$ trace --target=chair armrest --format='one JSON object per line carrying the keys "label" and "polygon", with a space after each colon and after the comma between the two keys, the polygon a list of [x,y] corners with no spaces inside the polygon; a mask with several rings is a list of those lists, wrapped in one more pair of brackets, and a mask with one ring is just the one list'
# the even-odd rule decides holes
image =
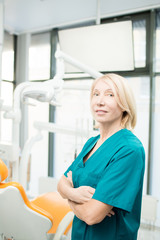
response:
{"label": "chair armrest", "polygon": [[75,214],[71,211],[67,213],[61,221],[58,227],[55,235],[53,240],[60,240],[66,229],[73,219],[74,215]]}

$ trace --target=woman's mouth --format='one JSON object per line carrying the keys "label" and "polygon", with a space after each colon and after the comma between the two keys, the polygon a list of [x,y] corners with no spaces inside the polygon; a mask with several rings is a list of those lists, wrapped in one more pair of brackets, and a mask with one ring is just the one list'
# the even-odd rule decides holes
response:
{"label": "woman's mouth", "polygon": [[103,110],[96,110],[96,112],[100,112],[107,113],[107,111]]}
{"label": "woman's mouth", "polygon": [[96,113],[99,114],[104,114],[108,112],[104,110],[103,110],[96,110]]}

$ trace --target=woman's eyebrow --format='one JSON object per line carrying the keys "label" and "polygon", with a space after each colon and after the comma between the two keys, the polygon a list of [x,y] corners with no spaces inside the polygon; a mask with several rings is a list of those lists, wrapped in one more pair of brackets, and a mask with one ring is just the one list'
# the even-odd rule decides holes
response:
{"label": "woman's eyebrow", "polygon": [[[107,89],[104,91],[112,91],[113,93],[113,90],[111,89]],[[94,91],[100,91],[100,89],[94,89]]]}
{"label": "woman's eyebrow", "polygon": [[108,89],[105,90],[107,91],[114,91],[110,88]]}
{"label": "woman's eyebrow", "polygon": [[113,90],[111,89],[106,89],[105,92],[112,92],[113,94]]}
{"label": "woman's eyebrow", "polygon": [[94,91],[100,91],[98,89],[94,89]]}
{"label": "woman's eyebrow", "polygon": [[98,89],[94,89],[93,92],[93,93],[98,92],[100,91]]}
{"label": "woman's eyebrow", "polygon": [[[107,93],[108,92],[112,92],[113,94],[113,90],[111,89],[107,89],[103,92]],[[99,89],[95,89],[94,88],[93,93],[96,92],[100,92],[100,90]]]}

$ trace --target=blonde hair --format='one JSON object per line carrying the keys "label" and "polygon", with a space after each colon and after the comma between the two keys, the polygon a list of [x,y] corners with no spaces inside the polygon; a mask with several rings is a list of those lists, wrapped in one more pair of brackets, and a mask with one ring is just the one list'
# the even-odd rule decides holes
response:
{"label": "blonde hair", "polygon": [[131,130],[135,127],[137,118],[136,107],[136,105],[134,97],[131,89],[126,79],[119,75],[115,74],[111,73],[113,74],[107,74],[100,77],[93,82],[91,89],[91,96],[90,94],[91,99],[92,99],[94,88],[98,81],[102,81],[106,82],[111,86],[115,96],[117,103],[122,110],[123,112],[121,124],[122,127]]}

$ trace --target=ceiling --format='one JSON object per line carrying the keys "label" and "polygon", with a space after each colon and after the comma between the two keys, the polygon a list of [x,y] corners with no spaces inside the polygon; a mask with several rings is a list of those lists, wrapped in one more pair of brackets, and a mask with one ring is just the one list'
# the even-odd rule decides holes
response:
{"label": "ceiling", "polygon": [[11,32],[19,34],[26,32],[33,32],[45,29],[50,29],[56,27],[63,26],[81,22],[95,20],[96,18],[96,10],[97,0],[4,0],[4,19],[5,29]]}
{"label": "ceiling", "polygon": [[4,2],[4,26],[7,31],[11,33],[17,34],[21,34],[29,32],[35,32],[48,30],[57,27],[63,27],[75,24],[78,24],[86,22],[95,21],[101,18],[120,15],[121,14],[139,11],[147,9],[151,9],[153,7],[160,6],[159,0],[120,0],[56,0],[0,0],[0,1]]}

